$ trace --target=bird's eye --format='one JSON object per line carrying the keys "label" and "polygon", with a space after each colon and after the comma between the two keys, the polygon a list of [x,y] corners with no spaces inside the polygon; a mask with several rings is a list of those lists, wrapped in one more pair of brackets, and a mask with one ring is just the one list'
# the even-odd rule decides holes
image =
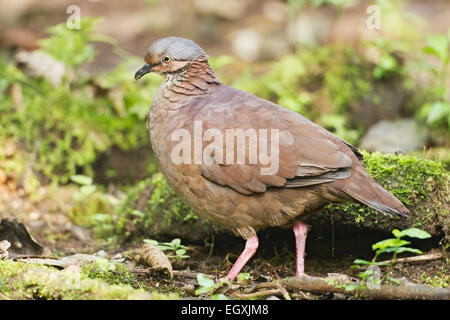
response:
{"label": "bird's eye", "polygon": [[163,62],[167,63],[171,61],[171,58],[168,56],[164,56],[162,60],[163,60]]}

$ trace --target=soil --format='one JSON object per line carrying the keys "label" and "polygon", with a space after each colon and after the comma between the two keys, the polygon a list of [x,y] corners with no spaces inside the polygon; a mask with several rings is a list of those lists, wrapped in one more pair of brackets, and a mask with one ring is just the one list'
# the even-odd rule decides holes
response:
{"label": "soil", "polygon": [[[35,240],[45,248],[44,256],[62,257],[79,253],[93,254],[104,248],[109,258],[121,253],[125,253],[140,245],[128,243],[109,249],[101,239],[95,239],[90,230],[84,229],[72,223],[65,212],[64,202],[69,203],[74,190],[69,187],[60,187],[57,191],[61,203],[54,204],[49,200],[54,199],[55,193],[44,186],[40,192],[41,196],[39,201],[34,201],[26,196],[23,190],[10,184],[0,186],[0,218],[6,219],[14,216],[24,223]],[[216,279],[224,278],[244,246],[244,240],[236,238],[223,236],[215,239],[213,246],[183,243],[189,246],[189,258],[172,264],[176,274],[171,279],[167,273],[132,263],[126,262],[139,281],[138,286],[151,290],[157,289],[159,293],[176,293],[185,298],[199,298],[195,293],[197,286],[196,274],[202,273]],[[321,237],[312,231],[306,250],[305,269],[308,275],[322,277],[332,274],[342,274],[358,279],[359,270],[350,268],[355,258],[371,259],[370,241],[374,240],[374,233],[364,238],[341,237],[340,230],[333,241],[326,237]],[[251,278],[247,283],[239,285],[233,292],[243,292],[248,286],[271,281],[295,275],[294,239],[290,230],[282,229],[272,229],[259,233],[260,247],[254,258],[241,270],[250,274]],[[405,277],[409,281],[415,283],[426,283],[425,279],[441,274],[448,274],[448,266],[444,259],[420,263],[409,263],[397,264],[391,267],[382,267],[381,273],[397,278]],[[326,294],[314,294],[298,292],[291,292],[291,296],[295,299],[341,299],[340,295]],[[421,247],[426,253],[439,252],[432,240]],[[379,239],[384,239],[386,235],[378,234]]]}

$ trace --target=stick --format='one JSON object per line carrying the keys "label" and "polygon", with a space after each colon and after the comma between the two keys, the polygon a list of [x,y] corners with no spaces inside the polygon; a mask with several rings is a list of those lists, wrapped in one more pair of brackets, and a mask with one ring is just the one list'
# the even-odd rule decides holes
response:
{"label": "stick", "polygon": [[407,263],[422,262],[444,258],[444,255],[441,253],[433,253],[431,254],[423,255],[397,259],[393,260],[388,260],[380,262],[381,263],[386,264]]}
{"label": "stick", "polygon": [[[299,277],[289,277],[276,281],[288,289],[295,289],[316,292],[327,292],[340,293],[348,295],[356,295],[359,297],[371,299],[394,299],[417,300],[450,300],[450,288],[437,288],[420,285],[408,286],[381,286],[378,288],[372,288],[360,287],[347,291],[345,289],[346,283],[337,281],[334,279],[321,278],[308,276],[303,276]],[[353,284],[359,284],[351,282]]]}
{"label": "stick", "polygon": [[[198,273],[196,272],[189,271],[185,270],[183,271],[177,270],[173,270],[173,274],[176,276],[188,278],[197,279],[197,277]],[[202,274],[206,277],[211,279],[215,279],[216,277],[212,275],[204,274]]]}
{"label": "stick", "polygon": [[279,289],[272,289],[268,290],[265,290],[251,293],[245,294],[235,294],[238,298],[243,299],[249,299],[262,296],[277,295],[282,294]]}
{"label": "stick", "polygon": [[[285,300],[291,300],[291,298],[289,295],[288,291],[281,285],[277,283],[273,282],[265,282],[267,283],[263,283],[257,284],[251,288],[247,289],[243,295],[244,296],[249,295],[250,298],[254,297],[259,295],[257,294],[264,295],[260,293],[270,292],[272,290],[263,290],[258,292],[257,290],[260,289],[265,288],[263,289],[270,288],[275,288],[276,292],[282,295]],[[236,294],[241,298],[242,294]],[[254,293],[254,296],[250,296],[253,295]]]}

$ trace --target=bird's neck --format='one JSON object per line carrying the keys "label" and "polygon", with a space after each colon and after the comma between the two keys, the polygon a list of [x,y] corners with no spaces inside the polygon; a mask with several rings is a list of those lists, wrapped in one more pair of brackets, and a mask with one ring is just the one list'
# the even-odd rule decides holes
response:
{"label": "bird's neck", "polygon": [[189,96],[200,95],[210,91],[210,89],[216,87],[216,85],[220,83],[216,75],[210,66],[206,58],[202,58],[192,62],[179,72],[168,74],[166,76],[166,84],[165,88],[168,93],[172,95],[185,95]]}

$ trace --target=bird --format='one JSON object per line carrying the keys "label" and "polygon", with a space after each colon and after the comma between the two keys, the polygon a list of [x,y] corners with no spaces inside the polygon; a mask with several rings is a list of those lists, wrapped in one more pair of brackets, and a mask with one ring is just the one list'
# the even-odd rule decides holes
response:
{"label": "bird", "polygon": [[246,241],[244,249],[226,276],[232,282],[257,250],[259,245],[257,231],[271,227],[292,228],[295,238],[296,264],[296,277],[305,275],[304,259],[307,228],[304,218],[331,203],[360,202],[386,215],[396,215],[408,217],[409,211],[397,198],[382,187],[370,176],[361,163],[363,157],[358,149],[300,114],[254,95],[229,86],[220,81],[209,63],[208,56],[202,48],[191,40],[179,37],[167,37],[155,41],[146,50],[144,59],[146,63],[135,74],[136,81],[151,72],[164,76],[164,80],[154,95],[147,119],[147,125],[154,154],[162,173],[170,187],[200,216],[231,231]]}

